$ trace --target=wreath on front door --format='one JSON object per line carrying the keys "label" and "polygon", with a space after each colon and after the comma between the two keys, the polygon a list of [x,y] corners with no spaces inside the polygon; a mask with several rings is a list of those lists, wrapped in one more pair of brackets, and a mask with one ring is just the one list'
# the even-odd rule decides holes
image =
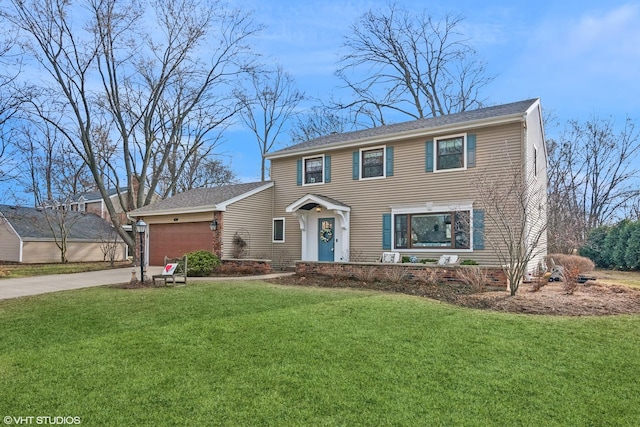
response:
{"label": "wreath on front door", "polygon": [[320,239],[324,242],[328,242],[331,240],[332,236],[332,230],[329,228],[322,228],[320,232]]}

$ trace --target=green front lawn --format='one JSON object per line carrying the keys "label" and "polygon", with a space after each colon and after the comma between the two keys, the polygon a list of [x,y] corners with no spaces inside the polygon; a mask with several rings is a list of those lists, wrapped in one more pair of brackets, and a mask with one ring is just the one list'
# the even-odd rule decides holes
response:
{"label": "green front lawn", "polygon": [[416,297],[354,290],[283,287],[260,282],[198,283],[185,287],[130,290],[95,288],[0,302],[0,416],[80,416],[82,425],[222,425],[226,426],[417,425],[473,426],[550,425],[636,425],[640,417],[640,316],[577,318],[541,317],[485,312],[458,308]]}
{"label": "green front lawn", "polygon": [[[15,278],[36,276],[74,273],[103,270],[112,268],[109,262],[84,262],[82,263],[59,263],[37,264],[20,264],[14,263],[4,264],[0,263],[0,279],[7,278]],[[114,264],[115,269],[127,266],[131,266],[131,262],[127,261],[121,261]]]}

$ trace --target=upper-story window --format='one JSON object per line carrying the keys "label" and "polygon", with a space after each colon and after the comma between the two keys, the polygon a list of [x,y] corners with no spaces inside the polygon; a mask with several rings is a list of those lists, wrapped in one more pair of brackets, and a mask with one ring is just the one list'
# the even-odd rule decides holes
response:
{"label": "upper-story window", "polygon": [[371,149],[363,149],[360,151],[361,155],[361,179],[369,178],[384,177],[385,175],[384,169],[385,161],[385,147],[378,147]]}
{"label": "upper-story window", "polygon": [[460,135],[461,136],[449,137],[436,140],[436,170],[460,169],[465,167],[465,149],[464,136]]}
{"label": "upper-story window", "polygon": [[324,159],[322,155],[317,157],[304,158],[304,184],[314,184],[323,182]]}
{"label": "upper-story window", "polygon": [[447,136],[426,141],[425,152],[426,167],[425,168],[426,172],[430,172],[453,171],[476,167],[476,134],[460,134]]}

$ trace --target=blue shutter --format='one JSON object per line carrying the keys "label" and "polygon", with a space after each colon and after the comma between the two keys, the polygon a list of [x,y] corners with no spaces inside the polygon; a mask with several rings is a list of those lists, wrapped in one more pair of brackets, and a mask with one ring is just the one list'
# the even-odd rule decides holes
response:
{"label": "blue shutter", "polygon": [[476,134],[468,134],[467,137],[467,167],[476,167]]}
{"label": "blue shutter", "polygon": [[387,147],[386,150],[386,176],[393,176],[394,172],[393,167],[394,163],[394,147]]}
{"label": "blue shutter", "polygon": [[354,151],[353,154],[353,159],[352,174],[353,180],[359,180],[360,175],[359,164],[359,151]]}
{"label": "blue shutter", "polygon": [[302,184],[302,161],[303,160],[299,159],[297,161],[297,186],[301,186]]}
{"label": "blue shutter", "polygon": [[391,214],[385,212],[382,219],[382,250],[391,250]]}
{"label": "blue shutter", "polygon": [[473,209],[473,249],[476,250],[484,249],[484,209]]}
{"label": "blue shutter", "polygon": [[432,140],[430,140],[426,142],[426,172],[433,172],[434,168],[434,144]]}
{"label": "blue shutter", "polygon": [[325,155],[324,158],[324,182],[327,183],[331,182],[331,156],[329,155]]}

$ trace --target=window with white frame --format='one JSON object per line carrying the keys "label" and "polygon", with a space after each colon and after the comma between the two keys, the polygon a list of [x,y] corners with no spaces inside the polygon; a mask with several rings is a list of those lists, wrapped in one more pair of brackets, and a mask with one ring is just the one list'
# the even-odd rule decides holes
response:
{"label": "window with white frame", "polygon": [[285,242],[285,218],[273,218],[273,225],[272,240],[275,244],[275,242]]}
{"label": "window with white frame", "polygon": [[447,137],[435,140],[436,165],[435,169],[439,171],[444,170],[462,169],[466,167],[465,158],[465,135],[456,135],[458,136]]}
{"label": "window with white frame", "polygon": [[370,149],[364,149],[360,150],[361,163],[361,173],[360,175],[362,179],[384,177],[385,175],[384,167],[385,163],[385,147],[378,147]]}
{"label": "window with white frame", "polygon": [[323,183],[324,157],[322,156],[315,157],[303,158],[304,172],[304,184],[312,184]]}
{"label": "window with white frame", "polygon": [[471,240],[470,229],[470,211],[464,210],[460,211],[417,213],[395,214],[394,219],[394,248],[399,249],[469,249]]}

